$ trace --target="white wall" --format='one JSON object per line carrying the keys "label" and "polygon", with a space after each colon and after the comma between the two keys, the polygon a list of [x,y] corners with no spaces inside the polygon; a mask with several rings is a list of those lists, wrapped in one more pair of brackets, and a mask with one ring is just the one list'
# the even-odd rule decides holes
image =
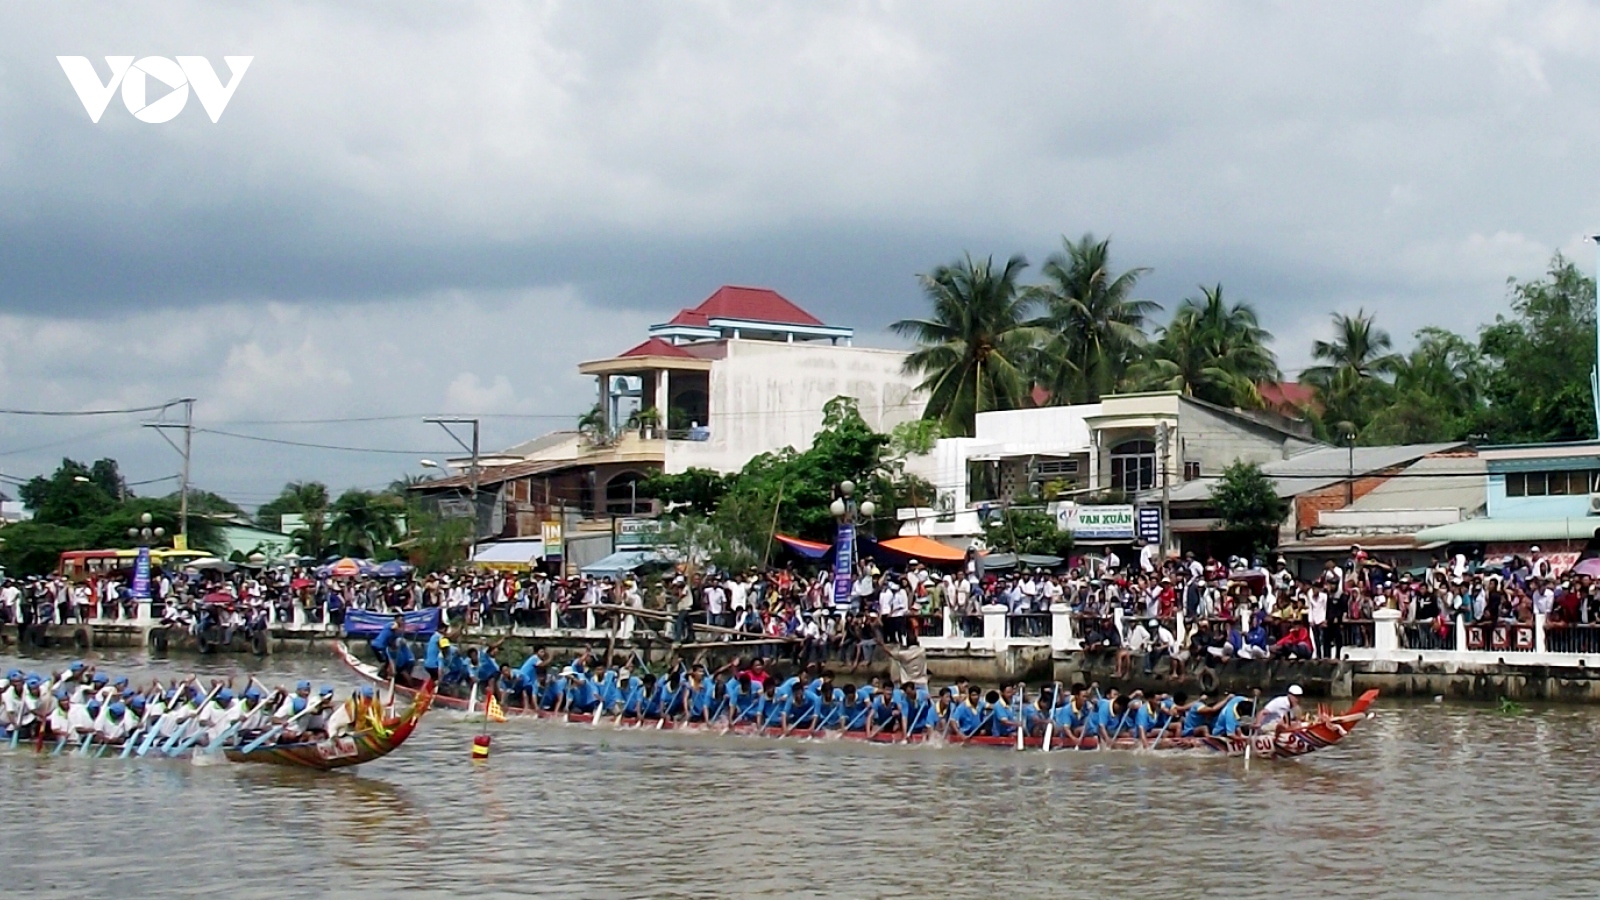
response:
{"label": "white wall", "polygon": [[710,374],[710,439],[706,441],[668,441],[664,468],[672,474],[695,466],[727,472],[740,470],[753,456],[787,447],[805,449],[821,427],[824,404],[838,395],[855,397],[865,421],[876,430],[887,432],[900,423],[921,417],[926,397],[915,388],[921,378],[901,373],[905,352],[869,348],[748,340],[729,340],[726,358],[714,361]]}
{"label": "white wall", "polygon": [[1102,407],[1099,403],[980,413],[976,418],[975,436],[978,440],[1003,444],[1007,454],[1046,453],[1068,454],[1086,451],[1090,446],[1090,430],[1085,418],[1100,415]]}

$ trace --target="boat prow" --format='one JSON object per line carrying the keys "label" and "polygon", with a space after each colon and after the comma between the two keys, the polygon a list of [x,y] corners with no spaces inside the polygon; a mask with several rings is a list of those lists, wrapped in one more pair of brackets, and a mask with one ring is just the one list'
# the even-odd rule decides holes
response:
{"label": "boat prow", "polygon": [[224,753],[231,762],[266,764],[326,771],[360,765],[383,757],[395,751],[409,738],[434,701],[435,689],[431,680],[418,690],[410,692],[411,702],[408,708],[398,715],[386,719],[382,724],[353,732],[347,735],[314,741],[265,745],[247,752],[237,748],[225,748]]}

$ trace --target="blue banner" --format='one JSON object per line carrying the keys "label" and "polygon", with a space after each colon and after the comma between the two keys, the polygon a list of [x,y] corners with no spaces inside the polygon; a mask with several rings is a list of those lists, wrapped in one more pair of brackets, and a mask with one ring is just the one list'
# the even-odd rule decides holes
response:
{"label": "blue banner", "polygon": [[851,600],[851,592],[853,585],[853,572],[855,531],[853,523],[841,523],[838,528],[835,546],[834,579],[834,602],[836,607],[848,606]]}
{"label": "blue banner", "polygon": [[[350,637],[372,638],[393,621],[393,614],[364,610],[351,609],[346,614],[344,624],[345,634]],[[404,612],[405,632],[407,636],[429,637],[438,630],[441,622],[441,611],[437,608]]]}
{"label": "blue banner", "polygon": [[131,595],[136,600],[145,600],[150,599],[150,574],[151,562],[150,549],[146,547],[139,547],[134,564],[131,586]]}

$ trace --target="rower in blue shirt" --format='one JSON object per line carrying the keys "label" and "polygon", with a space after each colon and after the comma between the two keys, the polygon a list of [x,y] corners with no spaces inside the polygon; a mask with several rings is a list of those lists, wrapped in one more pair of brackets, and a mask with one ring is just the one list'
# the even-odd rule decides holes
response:
{"label": "rower in blue shirt", "polygon": [[967,697],[956,705],[949,719],[950,727],[962,737],[972,737],[988,724],[979,688],[973,686],[968,689]]}
{"label": "rower in blue shirt", "polygon": [[1215,723],[1212,729],[1212,734],[1218,736],[1234,736],[1240,734],[1242,722],[1254,715],[1253,703],[1245,696],[1229,695],[1216,715]]}
{"label": "rower in blue shirt", "polygon": [[871,707],[859,694],[857,688],[854,684],[846,684],[842,689],[842,697],[840,705],[840,716],[841,727],[847,731],[856,731],[865,727],[866,720],[870,713]]}
{"label": "rower in blue shirt", "polygon": [[991,717],[990,733],[995,736],[1005,737],[1014,735],[1018,726],[1015,709],[1012,704],[1015,695],[1013,686],[1008,685],[1001,691],[990,691],[986,699],[991,709]]}
{"label": "rower in blue shirt", "polygon": [[369,646],[380,664],[380,668],[385,676],[393,675],[393,671],[390,665],[390,651],[398,633],[404,635],[404,615],[396,613],[391,622],[385,624],[369,642]]}
{"label": "rower in blue shirt", "polygon": [[467,658],[460,653],[454,646],[445,648],[444,663],[444,672],[441,682],[441,687],[470,684],[473,677],[473,669]]}
{"label": "rower in blue shirt", "polygon": [[444,652],[450,648],[450,642],[443,632],[436,630],[429,638],[425,649],[423,665],[428,677],[436,683],[440,683],[444,670]]}
{"label": "rower in blue shirt", "polygon": [[500,670],[500,664],[495,660],[493,653],[496,648],[492,646],[479,649],[475,648],[470,652],[476,654],[474,669],[474,677],[486,693],[498,677]]}

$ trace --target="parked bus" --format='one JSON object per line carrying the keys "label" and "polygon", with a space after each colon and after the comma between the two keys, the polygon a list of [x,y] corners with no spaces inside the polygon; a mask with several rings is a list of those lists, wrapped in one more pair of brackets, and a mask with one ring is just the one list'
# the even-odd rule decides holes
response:
{"label": "parked bus", "polygon": [[[68,550],[60,555],[57,574],[74,581],[102,577],[109,574],[132,569],[137,553],[135,549]],[[210,555],[206,552],[193,550],[177,550],[170,548],[150,548],[152,566],[175,568]]]}

